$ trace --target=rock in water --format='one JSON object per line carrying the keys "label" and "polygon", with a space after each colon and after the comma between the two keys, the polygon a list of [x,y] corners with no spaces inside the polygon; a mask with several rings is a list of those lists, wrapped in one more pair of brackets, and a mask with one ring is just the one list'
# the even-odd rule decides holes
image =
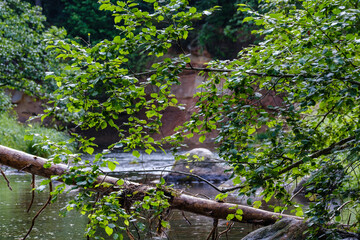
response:
{"label": "rock in water", "polygon": [[178,160],[173,164],[172,171],[176,171],[178,173],[170,173],[164,177],[166,181],[171,182],[186,182],[201,181],[200,179],[193,176],[185,175],[178,172],[195,174],[209,181],[214,182],[222,182],[228,180],[229,174],[224,172],[226,169],[224,165],[219,163],[219,159],[216,159],[214,155],[210,150],[203,148],[196,148],[184,154],[186,158],[184,159]]}
{"label": "rock in water", "polygon": [[[241,240],[303,240],[307,237],[303,234],[308,228],[307,223],[303,221],[294,219],[287,218],[279,221],[274,224],[264,227],[258,229],[252,232]],[[336,231],[337,239],[346,240],[355,240],[359,239],[357,234],[349,232]]]}
{"label": "rock in water", "polygon": [[293,219],[284,219],[275,223],[275,224],[260,228],[252,232],[241,240],[302,240],[307,238],[303,236],[303,232],[307,229],[307,224],[301,221]]}

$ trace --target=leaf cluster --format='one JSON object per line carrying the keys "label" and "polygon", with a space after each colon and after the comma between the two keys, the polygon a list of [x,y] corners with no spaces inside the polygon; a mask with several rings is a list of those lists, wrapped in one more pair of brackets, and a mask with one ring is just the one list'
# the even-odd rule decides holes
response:
{"label": "leaf cluster", "polygon": [[[353,1],[325,1],[306,0],[301,2],[277,1],[265,1],[262,9],[267,9],[266,13],[255,12],[244,4],[240,4],[239,8],[254,15],[243,20],[260,26],[261,30],[252,31],[265,39],[260,44],[240,51],[236,60],[230,61],[215,61],[209,64],[208,78],[200,87],[202,91],[198,93],[197,110],[182,130],[186,135],[190,132],[202,134],[215,130],[220,133],[215,140],[219,145],[220,155],[232,165],[235,176],[245,177],[246,181],[241,183],[240,194],[251,195],[261,188],[265,201],[274,198],[281,199],[287,205],[291,204],[292,197],[285,188],[288,183],[295,183],[305,175],[316,176],[309,179],[309,192],[319,195],[315,205],[311,205],[307,216],[317,216],[314,221],[318,224],[329,222],[339,206],[331,208],[327,206],[334,206],[330,199],[341,199],[340,202],[349,200],[355,209],[358,205],[357,197],[347,194],[358,187],[358,167],[359,117],[359,48],[358,44],[359,10]],[[223,73],[217,71],[212,73],[210,69],[224,69]],[[353,222],[354,230],[358,228],[358,222]],[[329,216],[325,220],[318,216]]]}
{"label": "leaf cluster", "polygon": [[44,76],[46,71],[57,71],[56,61],[54,61],[54,55],[45,50],[46,44],[44,40],[48,37],[63,37],[65,33],[61,30],[54,27],[50,29],[46,30],[44,25],[45,19],[38,7],[33,7],[28,3],[16,0],[2,1],[0,3],[0,75],[1,87],[5,86],[25,91],[34,95],[42,96],[46,92],[53,90],[51,84],[43,85]]}

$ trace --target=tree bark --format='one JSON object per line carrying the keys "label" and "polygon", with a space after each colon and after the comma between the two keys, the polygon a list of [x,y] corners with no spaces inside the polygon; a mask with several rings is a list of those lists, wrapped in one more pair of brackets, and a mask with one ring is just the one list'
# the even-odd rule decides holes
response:
{"label": "tree bark", "polygon": [[[300,220],[304,220],[299,217],[271,212],[237,204],[227,203],[223,203],[192,196],[175,190],[168,190],[167,195],[171,196],[169,202],[171,208],[190,212],[201,215],[217,219],[226,219],[229,214],[235,214],[237,209],[241,209],[243,213],[241,222],[251,223],[255,223],[263,225],[267,225],[275,223],[279,218],[291,218]],[[68,166],[63,164],[54,164],[49,168],[44,168],[44,164],[49,160],[9,148],[0,145],[0,164],[1,164],[23,171],[48,178],[54,175],[62,175],[68,171]],[[99,176],[97,180],[98,183],[106,182],[114,186],[110,188],[105,188],[92,189],[95,191],[116,191],[121,189],[125,189],[127,194],[131,193],[135,194],[137,198],[145,196],[150,189],[154,189],[154,187],[125,180],[124,184],[120,186],[116,185],[119,179],[117,178],[106,176]],[[232,221],[240,221],[233,217]]]}

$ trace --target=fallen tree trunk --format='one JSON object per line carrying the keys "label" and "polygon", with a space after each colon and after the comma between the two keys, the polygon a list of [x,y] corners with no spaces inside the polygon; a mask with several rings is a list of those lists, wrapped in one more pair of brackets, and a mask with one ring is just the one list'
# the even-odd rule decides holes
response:
{"label": "fallen tree trunk", "polygon": [[[237,209],[241,209],[243,213],[241,222],[262,224],[263,225],[267,225],[275,223],[279,218],[290,218],[302,220],[302,218],[294,216],[270,212],[242,205],[227,203],[223,203],[196,197],[173,190],[168,194],[172,196],[169,201],[171,208],[190,212],[217,219],[225,219],[230,214],[235,214]],[[42,176],[48,178],[54,175],[62,175],[68,171],[68,166],[63,164],[54,164],[48,168],[44,168],[44,164],[48,162],[46,159],[5,147],[0,145],[0,164],[36,175]],[[138,196],[145,196],[148,191],[155,188],[148,185],[144,185],[125,180],[122,186],[117,186],[118,178],[106,176],[100,176],[97,180],[98,183],[110,183],[113,187],[104,190],[116,191],[121,189],[125,189],[127,193],[132,193]],[[95,190],[104,191],[103,187]],[[234,218],[233,221],[239,221],[238,219]]]}

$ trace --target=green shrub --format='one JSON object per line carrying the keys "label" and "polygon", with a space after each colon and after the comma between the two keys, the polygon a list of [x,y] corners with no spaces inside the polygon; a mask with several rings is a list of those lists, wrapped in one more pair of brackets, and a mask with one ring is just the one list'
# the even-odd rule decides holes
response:
{"label": "green shrub", "polygon": [[5,94],[6,93],[2,90],[4,89],[0,89],[0,112],[3,112],[9,110],[11,107],[11,101],[9,96]]}
{"label": "green shrub", "polygon": [[38,124],[32,124],[27,125],[17,122],[16,118],[8,113],[4,112],[0,113],[0,144],[5,146],[26,152],[32,154],[43,157],[49,157],[50,155],[55,153],[56,149],[60,148],[66,145],[71,148],[69,149],[74,151],[75,147],[73,143],[69,143],[70,137],[65,134],[65,133],[57,131],[54,129],[43,127]]}

